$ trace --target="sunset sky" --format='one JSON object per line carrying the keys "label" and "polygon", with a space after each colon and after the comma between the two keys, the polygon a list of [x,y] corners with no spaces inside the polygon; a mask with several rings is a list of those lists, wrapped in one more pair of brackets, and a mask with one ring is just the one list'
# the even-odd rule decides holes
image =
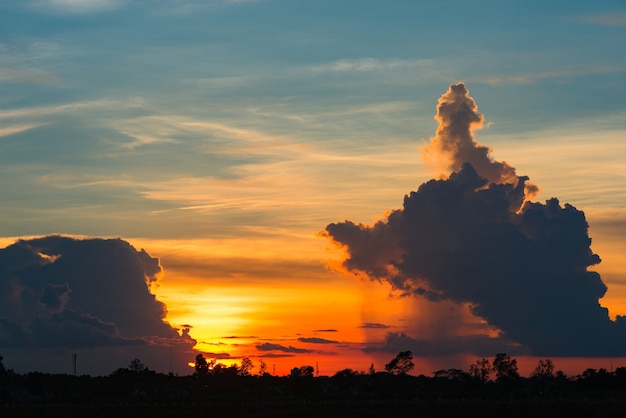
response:
{"label": "sunset sky", "polygon": [[[520,358],[523,374],[532,370],[538,358],[549,357],[569,375],[590,367],[626,367],[626,285],[626,4],[621,0],[576,1],[242,0],[25,0],[0,2],[0,270],[0,351],[6,368],[71,373],[73,353],[77,353],[78,373],[108,374],[138,357],[152,370],[187,374],[197,352],[231,365],[247,355],[257,368],[262,358],[271,373],[285,375],[292,368],[310,364],[326,376],[344,368],[381,370],[399,351],[413,350],[417,374],[453,367],[467,369],[472,361],[504,351]],[[526,195],[536,212],[522,210],[523,183],[517,176],[528,176]],[[453,155],[459,136],[464,135],[470,150]],[[447,102],[456,112],[446,116]]]}

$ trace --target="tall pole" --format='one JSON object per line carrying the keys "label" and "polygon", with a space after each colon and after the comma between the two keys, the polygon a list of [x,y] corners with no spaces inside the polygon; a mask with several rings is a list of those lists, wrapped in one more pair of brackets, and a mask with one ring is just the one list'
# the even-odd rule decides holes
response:
{"label": "tall pole", "polygon": [[73,375],[76,376],[77,374],[77,354],[75,353],[74,352],[72,356],[73,368]]}

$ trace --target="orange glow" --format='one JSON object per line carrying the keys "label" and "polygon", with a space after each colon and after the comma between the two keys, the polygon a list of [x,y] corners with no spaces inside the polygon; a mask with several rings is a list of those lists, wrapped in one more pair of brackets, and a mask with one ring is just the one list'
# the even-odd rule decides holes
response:
{"label": "orange glow", "polygon": [[610,316],[613,320],[618,315],[626,315],[626,243],[620,230],[615,228],[613,222],[624,217],[623,211],[607,210],[588,210],[587,218],[590,228],[590,235],[593,239],[591,249],[600,256],[602,261],[598,266],[592,266],[589,270],[598,271],[608,288],[607,293],[600,301],[601,305],[609,309]]}
{"label": "orange glow", "polygon": [[[242,240],[161,241],[129,240],[137,247],[145,248],[149,253],[160,258],[164,271],[162,278],[153,291],[168,307],[168,321],[174,325],[189,324],[193,326],[190,333],[198,342],[197,347],[205,356],[227,366],[239,364],[242,357],[249,357],[254,363],[253,373],[257,372],[261,358],[265,361],[269,373],[286,376],[292,368],[311,364],[320,375],[331,375],[344,368],[365,372],[372,365],[379,372],[394,354],[362,351],[369,344],[382,342],[388,332],[406,333],[413,338],[429,338],[453,335],[481,334],[496,338],[499,331],[471,314],[468,305],[453,309],[452,304],[429,302],[421,299],[392,297],[389,285],[356,278],[338,266],[346,249],[330,246],[314,237],[283,243],[272,237],[266,240]],[[456,367],[466,370],[478,357],[458,355],[444,357],[414,358],[415,366],[414,373],[429,375],[439,369]],[[553,359],[556,367],[572,377],[597,364],[608,369],[611,359]],[[612,251],[594,244],[593,249],[603,256],[603,276],[620,272],[623,265]],[[617,283],[611,283],[609,288],[617,291],[614,296],[609,292],[601,302],[610,308],[612,316],[622,313],[607,301],[619,305],[620,295],[626,294]],[[533,357],[517,357],[521,375],[529,375],[540,359]],[[257,347],[263,344],[271,344],[300,352],[262,351]],[[308,337],[337,342],[325,344],[305,342]],[[366,323],[385,324],[380,328],[361,328]],[[602,242],[610,247],[613,243],[603,238],[593,242]],[[614,359],[613,367],[621,367],[620,359]],[[324,264],[329,258],[331,266]]]}
{"label": "orange glow", "polygon": [[[446,336],[478,334],[496,337],[499,331],[471,314],[468,304],[460,307],[445,303],[393,296],[389,284],[357,278],[338,266],[346,252],[313,235],[291,233],[286,239],[267,234],[248,239],[164,240],[126,239],[138,249],[143,248],[160,261],[164,271],[150,289],[168,308],[167,320],[175,327],[191,326],[190,335],[197,340],[196,348],[207,357],[227,366],[241,363],[242,357],[249,357],[254,363],[253,373],[257,373],[261,358],[266,363],[268,373],[287,376],[292,368],[311,364],[320,375],[331,375],[344,368],[366,372],[372,364],[378,372],[394,357],[393,353],[363,351],[368,345],[381,343],[389,332],[406,333],[409,337],[425,339]],[[601,274],[609,289],[601,304],[609,308],[611,316],[626,315],[626,258],[626,248],[619,235],[610,225],[615,214],[591,210],[588,217],[593,251],[601,255],[602,263],[591,268]],[[610,369],[625,366],[626,358],[552,358],[556,367],[570,376],[576,376],[589,367]],[[435,370],[450,368],[467,369],[478,357],[465,355],[421,358],[416,355],[414,374],[432,375]],[[518,360],[521,375],[528,376],[540,358],[515,356]],[[12,245],[16,238],[0,239],[2,246]],[[195,366],[194,358],[187,358],[191,374]],[[381,327],[363,327],[364,324],[377,324]]]}
{"label": "orange glow", "polygon": [[[168,306],[167,320],[176,327],[185,324],[192,325],[191,336],[198,341],[196,348],[220,363],[230,365],[238,363],[242,357],[250,357],[257,365],[262,357],[271,373],[288,374],[291,368],[306,365],[316,366],[321,374],[332,374],[340,369],[361,367],[364,372],[376,359],[362,351],[365,335],[361,326],[364,322],[391,321],[398,309],[392,309],[379,317],[362,306],[383,306],[388,300],[388,290],[379,284],[347,279],[329,271],[324,264],[324,250],[320,248],[320,239],[309,240],[315,247],[290,248],[288,253],[300,255],[299,259],[289,261],[279,258],[287,250],[248,241],[214,242],[204,241],[182,243],[132,240],[133,245],[144,248],[151,254],[159,257],[164,270],[163,276],[154,290],[158,298]],[[281,347],[286,351],[274,350],[264,351],[256,348],[266,343]],[[253,255],[245,258],[232,256],[241,252]]]}

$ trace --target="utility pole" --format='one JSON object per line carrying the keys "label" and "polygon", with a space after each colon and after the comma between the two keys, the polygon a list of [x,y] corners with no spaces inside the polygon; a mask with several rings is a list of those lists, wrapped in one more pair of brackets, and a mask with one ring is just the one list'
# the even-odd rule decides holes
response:
{"label": "utility pole", "polygon": [[73,375],[76,376],[77,374],[77,354],[75,353],[74,352],[72,356],[73,370]]}

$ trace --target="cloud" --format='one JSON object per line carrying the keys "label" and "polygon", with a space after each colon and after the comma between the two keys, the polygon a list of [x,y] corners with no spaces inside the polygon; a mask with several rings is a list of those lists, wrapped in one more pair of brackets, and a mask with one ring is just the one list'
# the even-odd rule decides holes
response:
{"label": "cloud", "polygon": [[[448,301],[459,306],[467,304],[471,313],[501,331],[498,340],[475,336],[472,344],[457,347],[459,352],[470,350],[480,355],[481,347],[516,342],[522,351],[536,355],[569,356],[610,356],[626,354],[626,322],[622,316],[611,322],[607,310],[598,303],[607,290],[600,275],[587,269],[601,261],[592,251],[585,214],[569,204],[562,205],[555,197],[542,203],[528,201],[537,188],[528,187],[527,177],[517,176],[513,167],[493,160],[489,155],[490,149],[475,142],[473,131],[482,125],[483,118],[463,84],[452,85],[439,101],[437,119],[440,124],[435,137],[422,150],[427,158],[442,162],[442,178],[428,181],[404,198],[403,208],[392,211],[386,218],[370,226],[346,221],[327,225],[325,232],[330,239],[345,247],[347,254],[342,266],[350,272],[366,278],[388,282],[400,293],[435,302]],[[421,340],[415,339],[413,346],[425,352],[433,351]],[[442,332],[438,344],[447,344],[455,334]]]}
{"label": "cloud", "polygon": [[327,72],[375,72],[385,72],[401,70],[409,70],[413,71],[422,69],[434,68],[436,64],[434,60],[428,59],[412,60],[390,59],[386,60],[371,58],[362,58],[360,59],[342,59],[331,63],[315,66],[311,68],[314,73]]}
{"label": "cloud", "polygon": [[360,328],[379,329],[385,329],[390,328],[389,326],[384,324],[378,323],[365,323],[358,327]]}
{"label": "cloud", "polygon": [[208,358],[219,360],[231,359],[232,358],[230,354],[225,352],[218,352],[220,353],[212,352],[203,352],[204,356]]}
{"label": "cloud", "polygon": [[600,25],[613,26],[626,26],[626,12],[615,12],[611,13],[606,13],[591,15],[584,18],[583,20],[587,22]]}
{"label": "cloud", "polygon": [[85,14],[101,12],[114,10],[118,8],[123,4],[122,0],[40,0],[31,2],[31,6],[34,8],[51,12],[56,13],[81,14]]}
{"label": "cloud", "polygon": [[59,82],[58,77],[43,70],[34,68],[16,68],[6,67],[0,71],[0,81],[15,83],[35,84],[46,85],[51,85]]}
{"label": "cloud", "polygon": [[338,330],[336,329],[318,329],[313,331],[314,332],[322,332],[327,333],[325,332],[333,333],[338,332]]}
{"label": "cloud", "polygon": [[438,339],[421,339],[413,338],[404,333],[388,333],[382,343],[373,345],[366,346],[363,350],[370,353],[374,352],[397,353],[401,351],[410,350],[414,355],[426,357],[432,357],[454,355],[461,353],[468,353],[486,357],[491,356],[495,353],[504,352],[515,354],[520,354],[519,349],[516,345],[511,342],[508,343],[500,338],[493,338],[483,335],[450,336]]}
{"label": "cloud", "polygon": [[267,343],[264,343],[256,345],[257,350],[262,351],[277,351],[287,353],[293,353],[300,354],[307,353],[311,353],[314,351],[308,349],[298,348],[291,346],[284,346],[279,344]]}
{"label": "cloud", "polygon": [[[59,353],[77,351],[110,350],[109,357],[94,359],[92,364],[83,363],[88,373],[108,373],[128,363],[129,359],[140,357],[150,368],[165,371],[174,366],[168,364],[170,353],[178,352],[176,371],[185,371],[184,365],[190,360],[195,342],[189,334],[189,327],[184,327],[181,333],[165,321],[166,307],[149,290],[157,282],[161,268],[157,259],[119,239],[77,239],[59,236],[48,236],[40,238],[18,241],[0,251],[0,347],[13,368],[29,370],[29,358],[33,355],[31,350],[54,349]],[[48,371],[50,366],[39,371]]]}
{"label": "cloud", "polygon": [[491,183],[507,183],[518,184],[518,178],[515,173],[515,169],[505,162],[495,161],[490,155],[492,149],[477,143],[473,135],[474,131],[483,128],[484,116],[477,111],[478,107],[463,83],[458,84],[450,86],[449,90],[438,100],[436,119],[439,123],[435,137],[431,138],[430,143],[420,148],[423,157],[427,164],[435,167],[439,170],[437,174],[444,177],[453,172],[459,171],[464,163],[470,163],[477,172]]}
{"label": "cloud", "polygon": [[303,338],[298,338],[298,341],[306,343],[321,344],[334,344],[339,342],[337,341],[320,338],[312,337],[313,338],[309,338],[301,337]]}
{"label": "cloud", "polygon": [[601,74],[610,74],[623,72],[625,68],[618,66],[610,66],[600,65],[594,62],[593,64],[570,66],[563,66],[557,69],[535,72],[513,74],[509,73],[505,74],[493,74],[485,75],[483,74],[472,77],[472,81],[479,83],[484,83],[493,86],[508,86],[530,84],[549,79],[562,79],[570,77],[576,77]]}
{"label": "cloud", "polygon": [[[66,310],[65,310],[46,318],[38,318],[28,324],[29,337],[24,343],[24,349],[35,347],[41,348],[45,347],[50,348],[72,349],[101,346],[113,346],[117,347],[131,345],[147,345],[149,341],[136,337],[127,338],[122,336],[116,324],[104,321],[97,317],[81,311]],[[124,365],[119,363],[119,367]]]}
{"label": "cloud", "polygon": [[0,111],[0,120],[9,119],[32,119],[41,120],[42,117],[47,116],[68,115],[91,111],[112,110],[126,110],[135,108],[139,108],[143,106],[142,100],[134,98],[130,98],[126,100],[112,100],[106,99],[71,103],[55,105],[13,109]]}
{"label": "cloud", "polygon": [[69,298],[69,294],[71,290],[66,282],[62,284],[49,284],[42,290],[42,294],[40,298],[40,302],[48,308],[52,312],[59,312],[63,310]]}
{"label": "cloud", "polygon": [[1,128],[0,129],[0,137],[13,135],[18,133],[23,132],[39,127],[41,125],[35,124],[21,124],[23,125],[18,125],[8,126]]}
{"label": "cloud", "polygon": [[256,336],[241,336],[234,335],[230,336],[224,336],[221,338],[228,339],[258,339],[258,337]]}
{"label": "cloud", "polygon": [[21,37],[13,37],[3,42],[0,42],[0,81],[7,83],[21,83],[45,85],[54,85],[60,82],[59,76],[49,70],[54,66],[49,63],[70,59],[72,55],[68,49],[57,43],[48,41],[25,39]]}

